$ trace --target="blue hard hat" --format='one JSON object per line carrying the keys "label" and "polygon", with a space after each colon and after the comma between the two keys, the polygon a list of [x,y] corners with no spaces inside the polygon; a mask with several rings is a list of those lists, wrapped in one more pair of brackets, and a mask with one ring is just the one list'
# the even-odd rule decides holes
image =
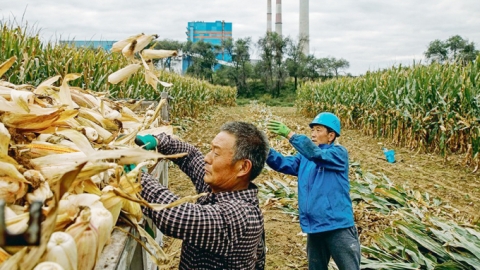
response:
{"label": "blue hard hat", "polygon": [[315,125],[322,125],[326,127],[330,128],[335,131],[337,137],[339,137],[341,128],[340,121],[338,117],[334,114],[329,112],[322,112],[315,117],[309,125],[311,128]]}

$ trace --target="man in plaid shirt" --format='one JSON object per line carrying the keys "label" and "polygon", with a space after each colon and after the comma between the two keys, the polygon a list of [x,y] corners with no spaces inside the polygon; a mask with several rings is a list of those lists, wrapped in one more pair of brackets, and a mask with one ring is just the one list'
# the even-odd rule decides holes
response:
{"label": "man in plaid shirt", "polygon": [[[265,259],[264,230],[263,217],[257,196],[258,188],[251,182],[259,175],[264,166],[269,150],[268,141],[264,133],[251,124],[243,122],[229,122],[222,126],[218,135],[212,140],[210,152],[204,157],[200,151],[191,145],[175,139],[163,133],[157,135],[137,136],[136,143],[147,145],[145,149],[155,149],[164,154],[189,153],[184,158],[171,160],[190,177],[198,193],[207,192],[207,196],[200,197],[196,204],[186,203],[173,208],[157,211],[143,207],[143,213],[150,218],[165,235],[181,239],[183,243],[179,269],[264,269]],[[180,198],[148,174],[144,173],[141,180],[142,188],[141,196],[149,202],[165,204],[172,203]]]}

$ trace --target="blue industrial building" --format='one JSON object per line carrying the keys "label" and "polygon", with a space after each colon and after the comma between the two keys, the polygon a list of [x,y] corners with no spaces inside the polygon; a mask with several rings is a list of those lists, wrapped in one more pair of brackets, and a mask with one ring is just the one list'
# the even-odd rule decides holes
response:
{"label": "blue industrial building", "polygon": [[[188,22],[186,35],[188,41],[192,41],[194,43],[202,40],[207,43],[214,45],[221,46],[223,40],[228,39],[232,39],[232,23],[223,21],[207,22],[202,22],[198,21],[196,22]],[[221,52],[216,55],[217,60],[221,63],[232,63],[232,57],[229,53],[225,52]],[[183,73],[185,73],[191,61],[184,59],[182,67]],[[217,64],[214,69],[216,70],[221,66]]]}
{"label": "blue industrial building", "polygon": [[76,47],[80,47],[97,48],[102,48],[108,51],[112,48],[112,46],[116,41],[91,40],[85,41],[87,40],[77,40],[79,41],[73,40],[69,41],[67,40],[63,40],[65,41],[60,41],[60,44],[69,44]]}

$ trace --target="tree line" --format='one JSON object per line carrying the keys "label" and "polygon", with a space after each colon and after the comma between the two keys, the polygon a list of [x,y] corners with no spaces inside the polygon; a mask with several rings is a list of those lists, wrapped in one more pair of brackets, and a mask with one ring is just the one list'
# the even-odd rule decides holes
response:
{"label": "tree line", "polygon": [[[350,76],[346,71],[350,65],[348,61],[342,58],[338,59],[334,57],[317,58],[313,55],[304,55],[301,45],[306,39],[295,40],[279,35],[274,32],[268,32],[256,42],[249,37],[234,40],[230,39],[224,39],[221,45],[213,45],[201,40],[194,43],[190,41],[184,42],[169,40],[161,40],[156,43],[155,48],[162,49],[172,49],[182,51],[183,56],[188,65],[187,74],[198,78],[205,79],[214,84],[236,86],[240,97],[251,97],[261,94],[269,94],[274,98],[278,98],[283,90],[296,90],[300,81],[326,79],[345,75]],[[232,61],[230,65],[219,65],[216,56],[219,52],[231,55]],[[171,59],[166,59],[158,64],[165,69],[171,68]],[[256,48],[260,57],[256,60],[252,60],[250,52]],[[215,73],[213,67],[217,67]],[[287,85],[289,81],[294,82]]]}

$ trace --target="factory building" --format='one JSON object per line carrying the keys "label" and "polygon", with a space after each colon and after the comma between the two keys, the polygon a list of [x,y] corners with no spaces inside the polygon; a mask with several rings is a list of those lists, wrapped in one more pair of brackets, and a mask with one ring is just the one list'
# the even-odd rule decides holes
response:
{"label": "factory building", "polygon": [[[202,40],[215,46],[221,46],[223,40],[228,39],[232,39],[232,22],[219,21],[211,22],[196,21],[194,22],[188,22],[186,32],[187,37],[187,41],[190,41],[194,43]],[[219,68],[221,64],[227,64],[232,62],[232,56],[228,53],[224,51],[221,51],[216,54],[216,57],[220,64],[215,66],[215,70]],[[190,61],[183,59],[182,69],[184,74],[189,66]]]}

